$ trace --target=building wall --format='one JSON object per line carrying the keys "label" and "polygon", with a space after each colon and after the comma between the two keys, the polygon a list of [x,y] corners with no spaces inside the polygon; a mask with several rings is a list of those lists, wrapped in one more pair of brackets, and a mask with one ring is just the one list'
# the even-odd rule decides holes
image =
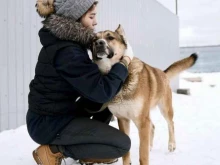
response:
{"label": "building wall", "polygon": [[35,4],[36,0],[1,0],[0,21],[0,30],[1,36],[0,45],[1,51],[0,56],[0,130],[11,129],[15,128],[20,125],[25,124],[25,114],[27,110],[28,104],[27,96],[29,91],[29,84],[30,80],[34,77],[34,69],[37,58],[38,53],[40,46],[39,40],[37,34],[40,27],[40,19],[36,13]]}
{"label": "building wall", "polygon": [[[0,131],[9,129],[13,129],[21,125],[25,124],[25,118],[28,107],[28,102],[27,98],[29,90],[29,82],[34,76],[34,72],[38,54],[41,47],[38,36],[38,31],[41,26],[41,20],[35,11],[35,4],[36,0],[2,0],[0,14],[0,31],[1,35],[0,46],[1,50],[0,57]],[[122,0],[118,1],[114,0],[106,0],[99,3],[99,12],[98,16],[99,24],[98,30],[111,29],[111,30],[116,29],[119,23],[123,25],[127,34],[129,40],[134,49],[135,55],[151,65],[164,69],[171,63],[179,58],[178,45],[178,18],[154,0],[146,0],[130,1]],[[172,82],[173,89],[177,88],[178,84],[178,79]]]}
{"label": "building wall", "polygon": [[[103,1],[100,3],[98,8],[99,10],[98,18],[99,22],[99,28],[96,30],[107,30],[105,29],[115,30],[120,23],[124,28],[127,36],[134,50],[135,56],[139,58],[145,62],[155,67],[159,68],[163,70],[175,61],[180,59],[179,50],[179,30],[178,17],[172,13],[158,2],[154,0],[139,0],[135,1],[121,0],[120,1],[115,0]],[[179,78],[175,77],[171,82],[172,89],[175,91],[179,86]],[[115,6],[112,8],[108,6]]]}

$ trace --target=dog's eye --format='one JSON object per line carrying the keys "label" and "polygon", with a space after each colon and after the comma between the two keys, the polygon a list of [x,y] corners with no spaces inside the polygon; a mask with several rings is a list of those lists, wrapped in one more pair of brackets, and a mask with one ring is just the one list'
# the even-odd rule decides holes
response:
{"label": "dog's eye", "polygon": [[108,39],[109,40],[114,40],[114,37],[109,36]]}

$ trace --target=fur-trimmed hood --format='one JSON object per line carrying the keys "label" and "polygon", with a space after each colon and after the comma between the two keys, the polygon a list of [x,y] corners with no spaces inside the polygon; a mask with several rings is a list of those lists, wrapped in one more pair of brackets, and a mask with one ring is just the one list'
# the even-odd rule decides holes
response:
{"label": "fur-trimmed hood", "polygon": [[68,40],[77,42],[82,45],[88,48],[89,48],[90,45],[95,35],[94,31],[91,29],[85,28],[81,23],[77,22],[74,21],[69,18],[61,16],[54,14],[52,14],[43,21],[42,21],[44,28],[49,30],[54,36],[62,40]]}

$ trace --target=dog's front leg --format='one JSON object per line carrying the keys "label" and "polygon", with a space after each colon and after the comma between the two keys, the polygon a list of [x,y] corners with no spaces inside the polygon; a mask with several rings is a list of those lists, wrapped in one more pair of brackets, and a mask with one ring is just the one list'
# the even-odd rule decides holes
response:
{"label": "dog's front leg", "polygon": [[151,124],[149,116],[142,115],[134,121],[138,129],[139,133],[140,144],[139,149],[140,165],[149,165],[149,161],[150,145],[150,124]]}
{"label": "dog's front leg", "polygon": [[[123,132],[129,136],[130,132],[130,120],[126,119],[118,119],[118,121],[119,129]],[[128,153],[124,155],[122,159],[123,159],[123,165],[130,165],[131,163],[130,154],[130,150]]]}

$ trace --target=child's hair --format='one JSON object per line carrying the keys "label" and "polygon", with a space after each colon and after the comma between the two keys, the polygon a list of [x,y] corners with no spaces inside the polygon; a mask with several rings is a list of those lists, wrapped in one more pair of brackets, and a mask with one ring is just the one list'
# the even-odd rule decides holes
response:
{"label": "child's hair", "polygon": [[91,11],[98,3],[98,1],[95,1],[93,5],[90,7],[88,11]]}
{"label": "child's hair", "polygon": [[94,3],[83,16],[80,17],[76,22],[80,22],[82,18],[87,12],[93,10],[93,8],[97,6],[98,2],[99,1],[95,1]]}

